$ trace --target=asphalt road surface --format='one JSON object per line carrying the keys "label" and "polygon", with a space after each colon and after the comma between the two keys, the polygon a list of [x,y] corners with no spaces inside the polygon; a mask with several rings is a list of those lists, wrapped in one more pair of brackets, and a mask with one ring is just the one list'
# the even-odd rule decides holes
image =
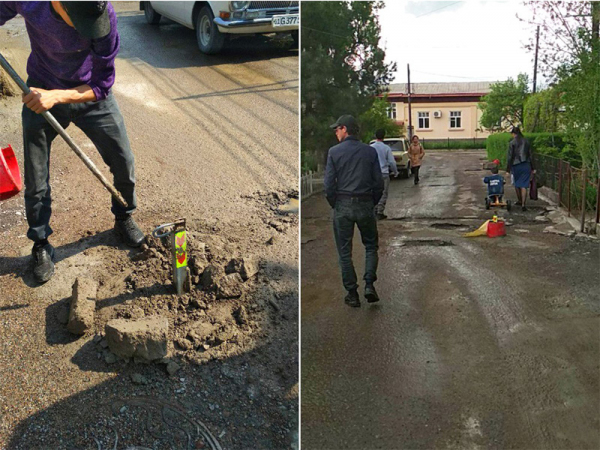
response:
{"label": "asphalt road surface", "polygon": [[[278,215],[274,207],[298,195],[298,52],[290,37],[258,37],[236,40],[218,56],[205,56],[198,50],[194,31],[164,19],[158,27],[147,24],[138,2],[114,2],[121,40],[113,92],[120,105],[136,160],[138,208],[134,218],[147,235],[157,226],[184,216],[190,230],[190,246],[201,238],[222,265],[230,257],[255,256],[261,260],[261,270],[247,304],[255,313],[257,328],[249,331],[250,344],[234,357],[197,364],[182,358],[177,376],[169,376],[161,365],[107,365],[89,335],[78,339],[68,336],[54,312],[69,300],[74,280],[81,275],[99,280],[96,317],[99,334],[105,318],[114,314],[117,308],[129,308],[144,297],[153,305],[147,314],[159,314],[172,295],[169,282],[153,278],[153,272],[143,273],[151,289],[144,294],[126,280],[137,264],[112,233],[113,221],[108,193],[60,138],[53,142],[50,178],[53,196],[52,243],[57,249],[56,273],[50,282],[38,287],[32,280],[29,265],[32,244],[26,237],[23,193],[0,204],[0,445],[0,449],[98,449],[93,436],[102,443],[102,448],[113,448],[116,426],[120,426],[118,447],[180,448],[145,429],[151,424],[115,418],[105,404],[144,395],[155,408],[165,402],[185,408],[189,424],[203,422],[224,448],[289,448],[297,439],[298,381],[298,215]],[[23,19],[18,16],[0,28],[0,51],[23,77],[30,46]],[[23,159],[20,97],[0,98],[0,145],[13,145],[22,171]],[[69,134],[110,180],[110,174],[91,142],[74,126],[68,127]],[[130,376],[140,371],[149,382],[135,385]],[[178,428],[163,424],[165,436]],[[277,300],[277,312],[267,302]],[[110,428],[98,430],[100,423]]]}
{"label": "asphalt road surface", "polygon": [[[528,211],[499,212],[510,220],[505,238],[464,238],[463,232],[475,229],[493,214],[484,210],[483,152],[429,152],[425,160],[420,184],[415,186],[412,179],[392,180],[387,210],[388,220],[379,222],[380,254],[377,288],[382,301],[372,306],[363,301],[361,308],[351,308],[343,304],[344,295],[331,228],[331,210],[321,195],[302,203],[302,320],[302,449],[424,449],[439,448],[462,449],[595,449],[600,446],[599,417],[600,256],[598,242],[542,233],[546,226],[533,219],[546,208],[542,201],[532,202]],[[354,261],[360,279],[364,265],[364,251],[357,232],[354,242]],[[515,200],[513,188],[507,185],[508,198]]]}

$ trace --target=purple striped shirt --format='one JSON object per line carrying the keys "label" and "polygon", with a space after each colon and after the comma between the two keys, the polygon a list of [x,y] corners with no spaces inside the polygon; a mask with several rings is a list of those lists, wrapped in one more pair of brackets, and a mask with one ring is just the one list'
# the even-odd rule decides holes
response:
{"label": "purple striped shirt", "polygon": [[110,2],[107,8],[111,25],[111,31],[107,36],[97,39],[89,39],[82,36],[73,28],[53,13],[51,3],[47,1],[18,2],[12,1],[0,1],[0,26],[18,14],[24,17],[31,44],[32,51],[27,63],[27,71],[30,78],[44,85],[39,88],[56,89],[67,89],[86,84],[90,86],[94,92],[97,100],[105,99],[115,81],[115,72],[114,61],[119,50],[120,39],[117,30],[117,18]]}

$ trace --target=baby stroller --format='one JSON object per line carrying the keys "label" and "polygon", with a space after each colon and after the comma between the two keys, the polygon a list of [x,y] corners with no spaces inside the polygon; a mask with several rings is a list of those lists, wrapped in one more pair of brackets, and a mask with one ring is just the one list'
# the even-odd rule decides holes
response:
{"label": "baby stroller", "polygon": [[493,160],[494,165],[491,170],[493,175],[485,177],[483,181],[488,185],[488,191],[485,200],[485,206],[487,211],[492,207],[506,207],[507,211],[511,210],[512,205],[510,200],[504,201],[503,200],[505,179],[502,176],[498,174],[498,167],[501,161],[497,160]]}

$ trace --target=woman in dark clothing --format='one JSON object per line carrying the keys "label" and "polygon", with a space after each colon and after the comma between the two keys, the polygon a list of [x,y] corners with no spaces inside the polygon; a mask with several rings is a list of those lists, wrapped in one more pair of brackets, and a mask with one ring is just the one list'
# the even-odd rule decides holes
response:
{"label": "woman in dark clothing", "polygon": [[533,157],[530,143],[522,134],[518,127],[513,127],[511,133],[513,137],[509,144],[507,163],[507,172],[511,172],[518,199],[523,211],[526,211],[526,206],[527,190],[529,187],[531,178],[535,172],[533,165]]}

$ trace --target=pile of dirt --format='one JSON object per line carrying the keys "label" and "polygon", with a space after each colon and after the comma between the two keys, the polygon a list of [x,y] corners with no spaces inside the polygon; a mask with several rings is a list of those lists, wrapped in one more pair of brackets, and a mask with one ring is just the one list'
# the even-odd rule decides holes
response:
{"label": "pile of dirt", "polygon": [[15,87],[3,70],[0,70],[0,99],[2,98],[14,96],[16,95],[16,91]]}
{"label": "pile of dirt", "polygon": [[[271,315],[281,319],[279,303],[287,293],[276,293],[269,284],[278,276],[255,248],[255,254],[240,254],[236,246],[228,245],[237,239],[229,232],[224,233],[225,238],[212,226],[205,223],[197,223],[188,228],[188,265],[191,278],[191,291],[178,296],[173,285],[173,265],[170,238],[157,239],[149,235],[139,251],[134,251],[128,259],[116,261],[94,276],[98,285],[98,302],[93,326],[86,334],[93,334],[98,354],[107,364],[128,363],[128,358],[116,356],[106,341],[105,332],[106,324],[115,319],[123,319],[133,322],[144,318],[155,317],[165,318],[169,321],[168,338],[168,358],[156,362],[168,364],[173,358],[199,365],[215,359],[229,358],[247,351],[268,334],[268,319]],[[276,235],[298,225],[296,214],[276,214],[263,219]],[[285,203],[289,196],[259,195],[260,201],[268,203],[275,212]],[[56,311],[56,320],[66,326],[68,322],[70,299],[66,299]],[[262,245],[272,245],[273,236]],[[94,252],[93,248],[84,252]]]}

